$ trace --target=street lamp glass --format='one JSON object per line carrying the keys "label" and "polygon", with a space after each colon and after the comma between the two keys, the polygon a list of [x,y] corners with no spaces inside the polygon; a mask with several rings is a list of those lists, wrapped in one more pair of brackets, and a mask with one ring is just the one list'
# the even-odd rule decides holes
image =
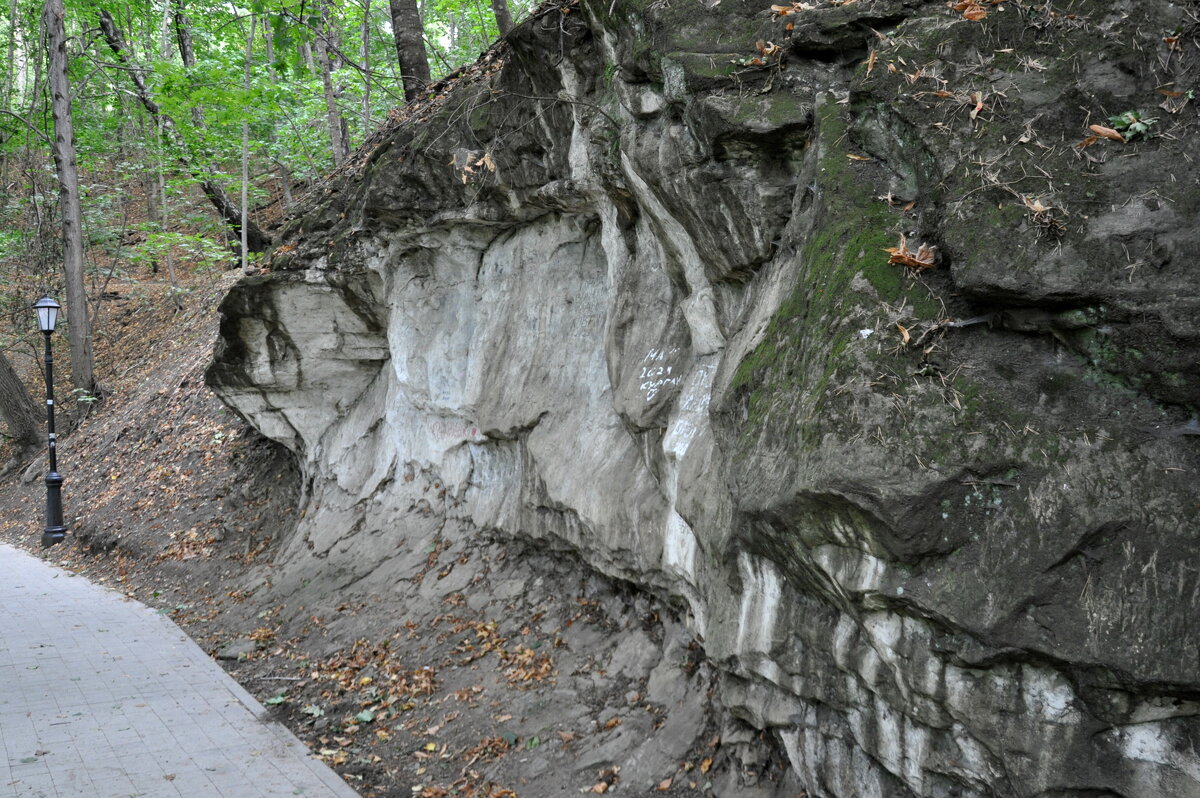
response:
{"label": "street lamp glass", "polygon": [[54,332],[57,321],[58,313],[62,306],[49,296],[44,296],[33,306],[37,313],[40,332],[49,333]]}

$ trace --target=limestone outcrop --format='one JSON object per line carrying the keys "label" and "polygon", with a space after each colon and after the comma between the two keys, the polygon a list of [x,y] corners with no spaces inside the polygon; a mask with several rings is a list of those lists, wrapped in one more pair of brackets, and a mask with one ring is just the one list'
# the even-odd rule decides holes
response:
{"label": "limestone outcrop", "polygon": [[478,65],[378,133],[291,223],[266,275],[242,281],[227,298],[210,384],[233,409],[294,452],[304,474],[302,519],[279,555],[276,589],[381,590],[401,577],[408,526],[536,540],[673,603],[722,675],[721,700],[740,719],[775,736],[809,796],[1179,797],[1200,795],[1200,569],[1197,565],[1200,363],[1200,168],[1196,156],[1197,9],[1163,0],[1084,4],[886,0],[801,3],[590,1],[544,6]]}

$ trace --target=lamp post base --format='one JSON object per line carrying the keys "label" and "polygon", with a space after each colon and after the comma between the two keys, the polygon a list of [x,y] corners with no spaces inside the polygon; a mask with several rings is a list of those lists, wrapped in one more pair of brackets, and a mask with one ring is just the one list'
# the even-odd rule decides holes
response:
{"label": "lamp post base", "polygon": [[[64,523],[63,516],[61,488],[64,480],[60,474],[53,470],[44,478],[47,489],[47,500],[46,527],[41,541],[44,548],[63,542],[67,528]],[[53,448],[53,438],[50,444]]]}

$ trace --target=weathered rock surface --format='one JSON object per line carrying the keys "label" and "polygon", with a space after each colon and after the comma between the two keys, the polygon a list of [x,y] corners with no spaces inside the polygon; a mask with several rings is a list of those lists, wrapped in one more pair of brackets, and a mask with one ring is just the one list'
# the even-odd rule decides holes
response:
{"label": "weathered rock surface", "polygon": [[[375,138],[357,170],[336,178],[292,226],[267,275],[242,282],[227,299],[211,385],[257,428],[293,449],[304,472],[303,519],[280,556],[276,590],[386,591],[419,573],[427,556],[412,543],[486,532],[573,550],[598,571],[636,584],[679,606],[722,678],[721,700],[740,719],[778,738],[802,787],[812,796],[1194,796],[1200,793],[1200,633],[1194,620],[1200,585],[1195,559],[1200,373],[1200,244],[1195,81],[1198,52],[1196,8],[1152,0],[1060,8],[1026,1],[985,6],[987,19],[972,22],[940,2],[865,0],[771,15],[767,4],[616,1],[547,7],[510,36],[496,61]],[[1088,126],[1131,109],[1158,120],[1148,138],[1089,141]],[[676,689],[633,644],[614,643],[623,675],[642,678],[664,705]],[[937,246],[937,266],[914,276],[887,261],[900,238]]]}

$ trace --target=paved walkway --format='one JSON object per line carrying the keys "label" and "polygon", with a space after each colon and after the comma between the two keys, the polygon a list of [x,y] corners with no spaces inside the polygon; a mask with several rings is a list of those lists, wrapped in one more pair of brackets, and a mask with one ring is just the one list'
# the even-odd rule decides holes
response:
{"label": "paved walkway", "polygon": [[266,710],[168,619],[140,604],[6,545],[0,547],[0,796],[16,798],[258,798],[262,796],[306,796],[310,798],[358,798],[354,792],[283,727],[265,720]]}

